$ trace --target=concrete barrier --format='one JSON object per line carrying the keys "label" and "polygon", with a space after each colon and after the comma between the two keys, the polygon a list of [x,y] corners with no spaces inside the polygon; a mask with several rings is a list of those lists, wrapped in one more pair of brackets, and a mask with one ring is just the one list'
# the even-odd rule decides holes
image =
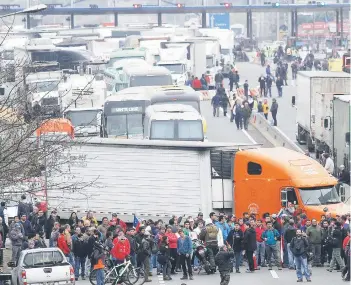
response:
{"label": "concrete barrier", "polygon": [[250,124],[252,126],[256,129],[272,144],[277,147],[284,147],[301,153],[305,153],[305,151],[298,146],[289,138],[277,127],[276,126],[272,126],[270,121],[265,119],[265,117],[261,114],[256,114],[255,119],[253,118],[251,119]]}

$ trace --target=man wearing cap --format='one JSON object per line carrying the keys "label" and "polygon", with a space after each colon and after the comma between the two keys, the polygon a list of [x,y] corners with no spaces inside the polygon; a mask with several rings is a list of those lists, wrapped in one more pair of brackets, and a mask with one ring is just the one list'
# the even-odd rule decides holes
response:
{"label": "man wearing cap", "polygon": [[204,223],[203,217],[203,213],[201,212],[199,212],[197,218],[195,220],[195,226],[197,227],[199,222],[202,221],[200,222]]}
{"label": "man wearing cap", "polygon": [[218,229],[213,223],[212,219],[210,219],[212,218],[206,219],[206,227],[204,227],[199,236],[200,240],[204,241],[207,249],[209,258],[209,262],[211,266],[212,273],[215,273],[216,269],[215,261],[214,258],[215,256],[218,252],[218,234],[219,230]]}

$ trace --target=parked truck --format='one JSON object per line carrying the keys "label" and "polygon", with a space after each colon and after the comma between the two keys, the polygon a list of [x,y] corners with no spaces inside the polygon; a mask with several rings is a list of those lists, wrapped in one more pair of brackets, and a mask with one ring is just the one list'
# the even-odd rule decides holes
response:
{"label": "parked truck", "polygon": [[297,126],[296,140],[301,144],[306,144],[309,151],[311,152],[316,151],[317,159],[321,152],[333,149],[331,132],[324,127],[324,119],[330,118],[333,114],[333,104],[332,104],[334,96],[340,94],[350,94],[350,78],[348,74],[342,72],[314,71],[303,71],[298,72],[297,83],[297,96],[296,100],[297,112],[296,116]]}
{"label": "parked truck", "polygon": [[48,202],[50,209],[58,209],[61,217],[66,220],[74,210],[80,216],[84,215],[88,210],[92,210],[98,219],[116,213],[125,221],[132,222],[135,214],[138,218],[167,219],[173,215],[195,215],[202,211],[206,216],[215,209],[240,215],[244,212],[254,213],[260,216],[265,212],[276,213],[289,202],[293,203],[311,218],[319,218],[325,209],[333,214],[347,212],[348,208],[341,202],[336,190],[337,180],[329,175],[319,163],[304,155],[284,148],[259,148],[255,145],[243,145],[223,143],[197,142],[121,140],[92,138],[88,141],[80,139],[67,148],[60,158],[54,157],[54,164],[48,165],[46,171]]}

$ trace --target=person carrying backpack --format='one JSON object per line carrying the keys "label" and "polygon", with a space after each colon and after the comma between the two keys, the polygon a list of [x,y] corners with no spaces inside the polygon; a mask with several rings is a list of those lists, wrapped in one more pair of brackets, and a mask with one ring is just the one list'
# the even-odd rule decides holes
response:
{"label": "person carrying backpack", "polygon": [[206,227],[202,229],[202,230],[199,236],[200,240],[204,241],[205,243],[208,254],[209,262],[211,266],[211,270],[214,274],[216,270],[215,258],[214,258],[218,252],[218,233],[219,229],[214,225],[212,219],[210,218],[206,220]]}

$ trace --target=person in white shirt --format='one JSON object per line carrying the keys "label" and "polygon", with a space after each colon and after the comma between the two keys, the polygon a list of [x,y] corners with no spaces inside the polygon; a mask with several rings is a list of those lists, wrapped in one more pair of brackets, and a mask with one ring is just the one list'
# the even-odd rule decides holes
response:
{"label": "person in white shirt", "polygon": [[333,174],[334,172],[334,163],[332,159],[330,157],[329,153],[324,153],[325,160],[325,164],[324,168],[328,171],[329,174]]}

